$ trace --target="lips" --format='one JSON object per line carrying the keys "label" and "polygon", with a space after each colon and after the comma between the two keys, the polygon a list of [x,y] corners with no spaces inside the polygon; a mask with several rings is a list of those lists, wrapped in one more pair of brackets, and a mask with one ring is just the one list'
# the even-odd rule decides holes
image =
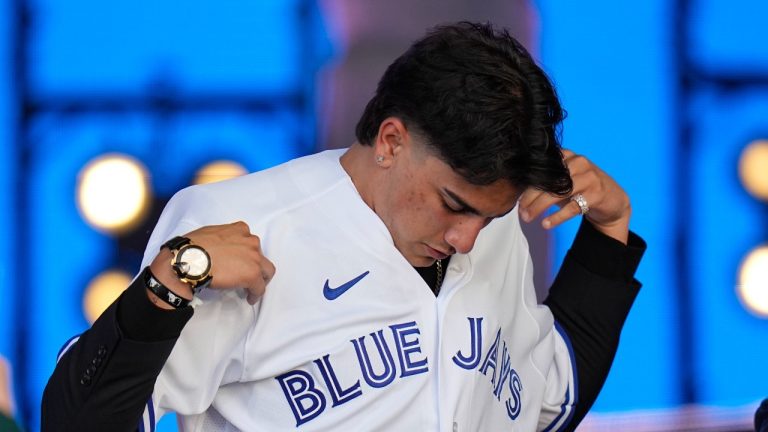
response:
{"label": "lips", "polygon": [[427,255],[436,260],[441,260],[446,258],[450,255],[441,251],[426,245],[427,253]]}

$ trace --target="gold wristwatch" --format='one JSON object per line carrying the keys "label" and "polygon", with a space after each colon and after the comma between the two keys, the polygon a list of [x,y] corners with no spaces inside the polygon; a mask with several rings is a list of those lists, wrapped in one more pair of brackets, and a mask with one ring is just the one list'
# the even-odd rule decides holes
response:
{"label": "gold wristwatch", "polygon": [[189,285],[195,294],[210,285],[213,277],[211,273],[211,269],[212,265],[210,255],[201,247],[191,242],[189,238],[178,236],[166,242],[163,246],[168,248],[173,254],[171,261],[171,265],[179,280]]}

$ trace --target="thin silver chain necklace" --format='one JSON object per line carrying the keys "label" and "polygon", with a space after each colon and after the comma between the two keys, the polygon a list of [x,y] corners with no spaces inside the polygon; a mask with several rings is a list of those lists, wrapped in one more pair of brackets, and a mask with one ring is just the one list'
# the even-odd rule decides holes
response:
{"label": "thin silver chain necklace", "polygon": [[443,268],[442,263],[440,259],[439,258],[436,262],[437,277],[434,289],[434,292],[436,296],[439,294],[443,280]]}

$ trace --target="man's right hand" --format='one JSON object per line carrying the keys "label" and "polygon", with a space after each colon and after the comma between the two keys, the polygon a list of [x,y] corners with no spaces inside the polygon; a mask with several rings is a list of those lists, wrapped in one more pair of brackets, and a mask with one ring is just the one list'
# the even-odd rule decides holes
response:
{"label": "man's right hand", "polygon": [[[212,265],[211,272],[213,278],[210,289],[229,289],[242,288],[246,290],[248,304],[255,304],[264,293],[266,286],[275,274],[275,267],[262,253],[259,237],[250,233],[248,225],[241,221],[230,224],[206,226],[183,235],[194,243],[205,249],[210,256]],[[192,299],[192,291],[189,285],[179,280],[171,266],[172,252],[163,247],[151,264],[151,270],[157,279],[173,292],[187,299]],[[173,308],[160,300],[147,289],[148,296],[156,306],[166,309]]]}

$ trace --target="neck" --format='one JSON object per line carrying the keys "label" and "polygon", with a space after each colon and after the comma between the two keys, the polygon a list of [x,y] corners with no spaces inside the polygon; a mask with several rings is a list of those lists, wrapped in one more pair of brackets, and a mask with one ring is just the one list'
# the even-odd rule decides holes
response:
{"label": "neck", "polygon": [[362,199],[369,207],[375,211],[373,199],[373,189],[377,183],[375,177],[379,171],[376,166],[375,159],[374,150],[372,146],[365,146],[355,142],[342,156],[340,159],[341,166],[349,176]]}

